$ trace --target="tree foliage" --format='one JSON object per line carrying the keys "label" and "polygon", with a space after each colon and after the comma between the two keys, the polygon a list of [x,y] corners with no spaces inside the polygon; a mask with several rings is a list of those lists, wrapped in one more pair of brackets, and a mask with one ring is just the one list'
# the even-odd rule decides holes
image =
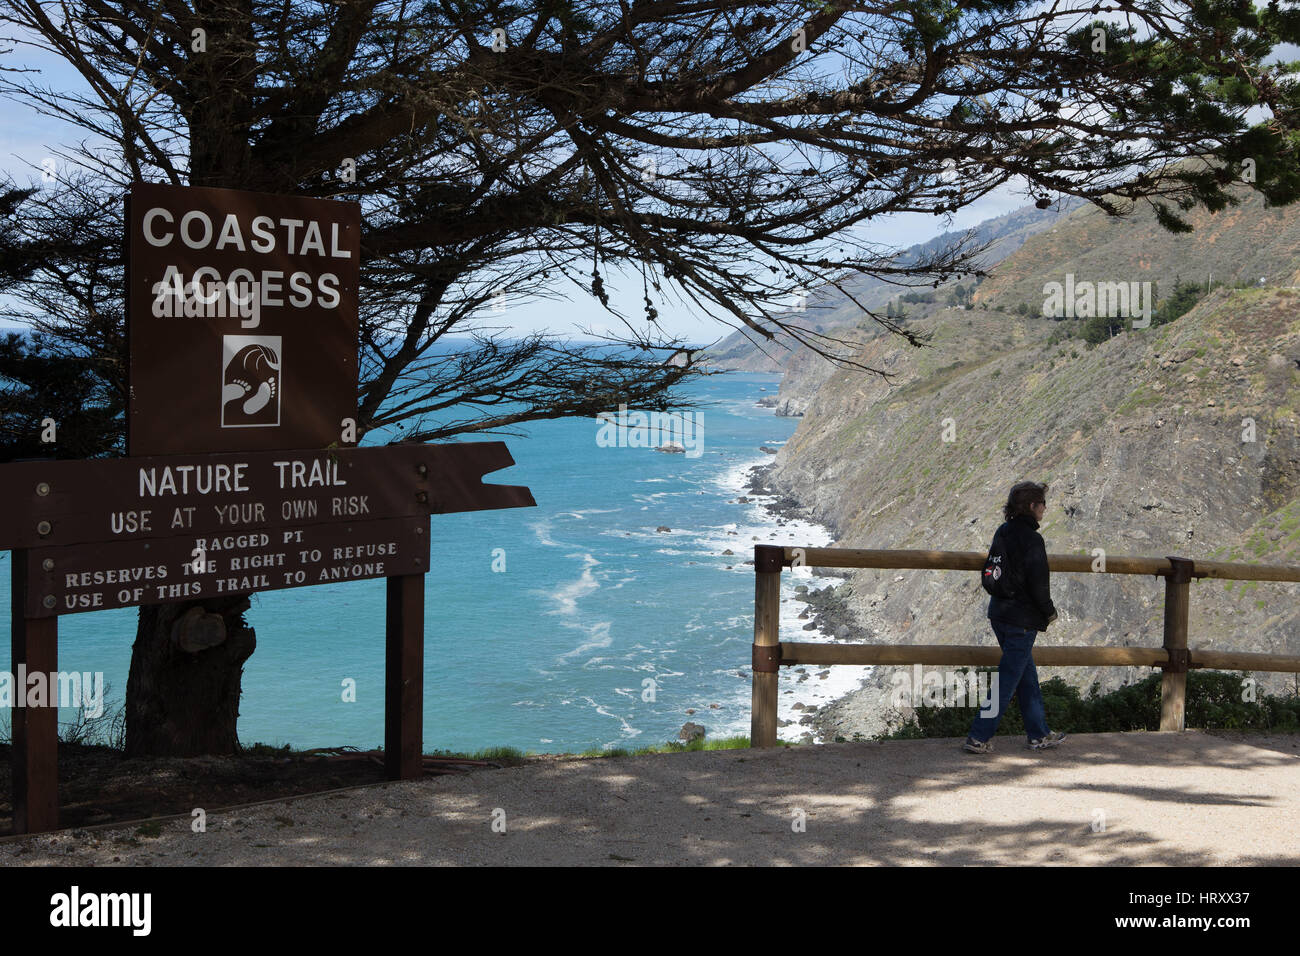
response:
{"label": "tree foliage", "polygon": [[[1113,213],[1150,201],[1168,226],[1179,228],[1178,209],[1222,206],[1247,160],[1255,186],[1276,203],[1296,199],[1296,91],[1284,65],[1263,65],[1278,42],[1300,40],[1295,4],[1193,3],[898,3],[568,2],[464,3],[457,0],[159,0],[0,0],[13,46],[53,54],[78,71],[83,92],[56,91],[33,72],[0,73],[0,92],[16,103],[79,126],[89,138],[60,152],[57,182],[10,205],[0,236],[0,290],[15,292],[26,307],[10,310],[95,356],[121,353],[121,195],[130,182],[146,180],[356,199],[364,206],[360,429],[407,423],[409,438],[431,438],[601,410],[616,398],[657,406],[695,362],[657,329],[658,308],[674,297],[770,341],[779,332],[848,363],[852,347],[792,321],[788,303],[797,291],[839,288],[855,273],[926,285],[970,269],[971,242],[902,265],[871,227],[886,213],[950,214],[1012,180],[1043,201],[1078,195]],[[541,336],[509,343],[490,333],[494,304],[557,294],[565,277],[625,320],[624,352],[572,348]],[[640,275],[643,312],[625,316],[607,293],[610,276]],[[437,359],[440,341],[477,328],[477,344]],[[120,363],[98,366],[107,387],[125,394]],[[873,318],[916,343],[919,335],[874,314]],[[1171,167],[1192,155],[1209,161]]]}
{"label": "tree foliage", "polygon": [[[1151,314],[1151,326],[1157,326],[1173,322],[1188,312],[1212,290],[1224,284],[1217,281],[1207,285],[1176,279],[1173,288],[1168,295],[1161,299],[1158,306]],[[1080,336],[1091,345],[1099,344],[1131,327],[1133,319],[1122,316],[1093,316],[1083,321]]]}
{"label": "tree foliage", "polygon": [[1176,320],[1189,311],[1214,288],[1222,286],[1222,282],[1215,282],[1211,285],[1183,281],[1176,278],[1172,291],[1160,303],[1152,317],[1153,326],[1167,324]]}
{"label": "tree foliage", "polygon": [[[100,392],[100,379],[86,373],[87,359],[38,337],[30,340],[12,332],[0,339],[0,443],[9,458],[49,458],[80,459],[100,456],[112,451],[115,422],[121,411],[117,396]],[[50,428],[56,440],[48,443],[41,438]]]}

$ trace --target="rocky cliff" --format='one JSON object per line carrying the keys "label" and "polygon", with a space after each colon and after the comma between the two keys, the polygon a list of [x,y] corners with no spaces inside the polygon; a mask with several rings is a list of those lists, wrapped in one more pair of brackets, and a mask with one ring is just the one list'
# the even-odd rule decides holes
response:
{"label": "rocky cliff", "polygon": [[[943,309],[925,321],[933,336],[932,348],[915,349],[893,336],[865,342],[859,360],[889,372],[890,380],[858,372],[823,370],[799,427],[766,476],[770,486],[799,500],[835,532],[840,547],[983,550],[993,534],[1010,484],[1028,478],[1050,484],[1043,532],[1050,552],[1166,556],[1300,565],[1300,292],[1286,287],[1300,265],[1300,210],[1268,210],[1250,199],[1240,207],[1198,220],[1199,246],[1161,232],[1151,217],[1099,224],[1092,210],[1081,211],[1026,242],[980,287],[973,310]],[[1013,312],[1029,296],[1041,305],[1043,285],[1067,269],[1097,282],[1177,276],[1186,262],[1227,279],[1264,274],[1268,287],[1214,290],[1177,322],[1123,333],[1094,347],[1064,335],[1078,324]],[[863,571],[852,574],[843,593],[856,639],[903,643],[989,643],[985,596],[971,572]],[[1060,575],[1051,586],[1061,617],[1040,643],[1159,646],[1162,632],[1163,582],[1120,575]],[[1300,585],[1203,581],[1192,584],[1190,646],[1299,654]],[[848,700],[818,716],[824,733],[877,732],[879,721],[862,723],[865,700]],[[1109,689],[1145,675],[1114,668],[1052,670],[1074,683]],[[865,695],[877,704],[892,670],[882,667]],[[1291,675],[1257,675],[1273,691],[1293,687]],[[793,364],[782,393],[806,387]]]}
{"label": "rocky cliff", "polygon": [[[716,368],[732,371],[797,371],[790,379],[791,392],[784,396],[777,413],[781,415],[801,415],[809,397],[830,370],[826,361],[781,333],[772,342],[765,341],[750,330],[737,330],[710,349],[706,360]],[[963,241],[985,249],[975,262],[980,268],[990,268],[1016,252],[1030,237],[1048,228],[1079,206],[1072,198],[1046,209],[1027,206],[982,222],[966,233],[948,232],[899,252],[899,264],[913,263]],[[883,279],[861,275],[844,283],[853,300],[833,288],[810,295],[805,313],[783,315],[779,318],[805,329],[864,343],[884,332],[882,328],[864,315],[861,308],[884,311],[889,300],[908,290]],[[919,318],[932,310],[921,307],[913,310]]]}

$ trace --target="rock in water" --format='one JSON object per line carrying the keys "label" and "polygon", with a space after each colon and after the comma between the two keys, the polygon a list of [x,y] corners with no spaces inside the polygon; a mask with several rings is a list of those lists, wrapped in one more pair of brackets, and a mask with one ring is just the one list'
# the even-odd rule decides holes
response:
{"label": "rock in water", "polygon": [[706,727],[692,722],[688,722],[680,729],[678,738],[688,744],[696,740],[703,740],[706,733]]}

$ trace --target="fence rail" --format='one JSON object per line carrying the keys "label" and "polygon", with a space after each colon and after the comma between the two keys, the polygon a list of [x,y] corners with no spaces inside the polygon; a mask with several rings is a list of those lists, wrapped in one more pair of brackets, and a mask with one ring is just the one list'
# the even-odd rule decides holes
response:
{"label": "fence rail", "polygon": [[[987,556],[982,552],[801,548],[755,545],[755,627],[751,716],[751,747],[771,747],[777,744],[777,703],[779,667],[792,665],[943,664],[997,666],[1002,653],[999,647],[964,645],[905,645],[781,642],[779,638],[780,574],[788,566],[979,571]],[[1165,578],[1166,592],[1162,647],[1034,647],[1033,658],[1039,666],[1148,666],[1162,668],[1160,731],[1184,730],[1187,669],[1192,667],[1269,672],[1300,672],[1300,656],[1187,648],[1190,581],[1200,578],[1300,582],[1300,567],[1199,561],[1178,557],[1106,556],[1100,569],[1092,556],[1049,554],[1049,569],[1054,572],[1151,575]]]}

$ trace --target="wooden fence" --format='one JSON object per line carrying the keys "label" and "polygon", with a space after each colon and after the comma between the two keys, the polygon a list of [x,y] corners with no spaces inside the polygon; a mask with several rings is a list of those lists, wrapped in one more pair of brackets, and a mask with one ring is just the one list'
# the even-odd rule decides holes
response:
{"label": "wooden fence", "polygon": [[[755,550],[755,626],[750,747],[771,747],[777,744],[778,673],[781,665],[892,664],[998,665],[1002,653],[998,646],[946,645],[842,644],[783,642],[779,640],[779,610],[782,568],[790,566],[981,571],[987,556],[983,552],[801,548],[756,545]],[[1191,580],[1200,578],[1300,582],[1300,567],[1198,561],[1177,557],[1108,556],[1096,571],[1091,556],[1053,554],[1048,557],[1051,572],[1151,575],[1164,577],[1166,587],[1163,647],[1034,647],[1033,658],[1038,666],[1147,666],[1163,668],[1160,731],[1183,731],[1187,672],[1190,667],[1269,672],[1300,672],[1300,656],[1188,648],[1188,615]]]}

